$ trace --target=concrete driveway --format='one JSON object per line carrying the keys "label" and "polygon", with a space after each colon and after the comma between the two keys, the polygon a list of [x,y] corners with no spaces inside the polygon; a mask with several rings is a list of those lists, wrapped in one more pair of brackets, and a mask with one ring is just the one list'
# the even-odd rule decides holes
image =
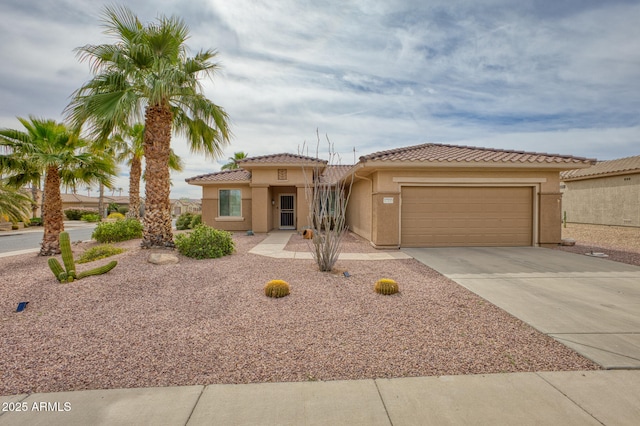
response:
{"label": "concrete driveway", "polygon": [[608,369],[640,369],[640,267],[624,264],[601,258],[536,247],[496,248],[406,248],[404,252],[548,335]]}

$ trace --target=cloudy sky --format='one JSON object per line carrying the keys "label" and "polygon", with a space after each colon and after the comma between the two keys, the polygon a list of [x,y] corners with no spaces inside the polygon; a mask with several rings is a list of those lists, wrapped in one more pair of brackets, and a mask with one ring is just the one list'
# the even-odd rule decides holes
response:
{"label": "cloudy sky", "polygon": [[[245,151],[252,156],[284,152],[296,153],[306,144],[315,156],[316,131],[330,139],[345,165],[360,156],[380,150],[431,142],[567,154],[603,160],[640,155],[640,2],[619,0],[464,0],[276,0],[226,0],[154,1],[130,0],[125,2],[145,24],[161,14],[182,16],[192,31],[188,45],[194,51],[215,47],[222,70],[203,86],[207,96],[230,114],[233,137],[223,159],[213,160],[191,153],[183,140],[173,139],[173,148],[185,159],[186,171],[173,174],[172,197],[200,198],[200,189],[183,182],[186,177],[217,171],[235,151]],[[35,116],[60,120],[71,93],[90,78],[88,65],[77,61],[73,49],[83,45],[110,42],[100,27],[101,4],[91,0],[2,0],[0,14],[0,127],[21,128],[15,117]],[[115,185],[129,190],[125,167]]]}

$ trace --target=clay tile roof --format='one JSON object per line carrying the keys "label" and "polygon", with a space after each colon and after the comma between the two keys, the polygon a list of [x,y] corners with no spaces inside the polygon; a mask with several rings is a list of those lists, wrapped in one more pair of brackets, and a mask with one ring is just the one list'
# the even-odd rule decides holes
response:
{"label": "clay tile roof", "polygon": [[240,168],[240,169],[221,171],[208,174],[200,175],[185,179],[186,182],[191,183],[204,183],[227,182],[249,182],[251,178],[251,173],[248,171]]}
{"label": "clay tile roof", "polygon": [[429,143],[419,145],[383,151],[360,157],[360,162],[373,161],[406,161],[429,162],[462,162],[539,163],[580,164],[592,163],[596,160],[564,155],[508,150]]}
{"label": "clay tile roof", "polygon": [[336,183],[346,176],[353,167],[353,165],[328,165],[320,177],[320,182],[332,185]]}
{"label": "clay tile roof", "polygon": [[305,156],[287,153],[280,153],[246,158],[238,161],[238,165],[245,165],[264,164],[268,165],[277,164],[288,164],[313,163],[327,164],[327,161],[312,157]]}
{"label": "clay tile roof", "polygon": [[599,176],[622,174],[635,172],[640,173],[640,155],[636,156],[628,157],[618,159],[598,162],[594,165],[585,169],[581,169],[569,170],[561,173],[561,179],[570,180],[584,178],[601,177]]}

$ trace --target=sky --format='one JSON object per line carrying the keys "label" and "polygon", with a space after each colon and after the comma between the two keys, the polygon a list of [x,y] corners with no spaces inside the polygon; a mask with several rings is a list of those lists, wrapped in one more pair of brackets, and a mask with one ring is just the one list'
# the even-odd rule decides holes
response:
{"label": "sky", "polygon": [[[172,198],[201,198],[201,187],[186,184],[185,178],[218,171],[237,150],[253,156],[287,152],[317,155],[326,158],[330,142],[341,164],[353,164],[358,157],[378,151],[431,142],[571,155],[604,160],[640,155],[640,2],[619,0],[383,0],[233,0],[148,1],[132,0],[124,2],[145,24],[162,15],[182,17],[192,32],[187,44],[193,54],[202,49],[217,49],[220,68],[213,78],[202,81],[204,94],[228,113],[233,135],[220,160],[191,153],[186,141],[174,136],[171,147],[184,159],[185,171],[172,174]],[[88,65],[78,60],[73,49],[88,44],[113,43],[101,27],[102,4],[93,0],[2,0],[0,10],[0,128],[22,128],[16,117],[34,116],[60,120],[73,92],[92,77]],[[114,184],[128,194],[128,171],[124,165]]]}

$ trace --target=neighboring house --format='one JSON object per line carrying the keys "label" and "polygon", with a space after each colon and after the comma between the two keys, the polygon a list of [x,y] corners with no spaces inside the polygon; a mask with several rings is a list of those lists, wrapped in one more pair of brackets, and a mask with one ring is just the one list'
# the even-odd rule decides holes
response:
{"label": "neighboring house", "polygon": [[563,206],[568,222],[607,225],[612,225],[640,227],[640,156],[635,156],[619,159],[599,162],[588,168],[561,172],[563,199]]}
{"label": "neighboring house", "polygon": [[184,213],[192,213],[197,214],[201,213],[202,209],[202,204],[201,200],[183,199],[173,200],[171,208],[172,214],[174,216],[179,216]]}
{"label": "neighboring house", "polygon": [[[73,194],[63,193],[61,195],[63,207],[63,211],[68,209],[77,208],[92,209],[96,211],[98,210],[99,198],[95,197],[86,196],[79,194]],[[104,207],[106,210],[110,204],[116,204],[121,207],[129,207],[129,196],[110,196],[104,195],[103,199]]]}
{"label": "neighboring house", "polygon": [[303,229],[308,226],[309,207],[305,195],[305,186],[310,183],[316,168],[321,172],[319,177],[328,181],[353,178],[347,214],[347,222],[351,231],[367,239],[377,248],[390,248],[420,246],[516,246],[557,245],[561,240],[561,201],[559,173],[564,170],[589,167],[595,161],[577,157],[429,143],[379,152],[361,157],[354,166],[331,166],[319,159],[287,153],[248,158],[238,162],[240,169],[197,176],[185,180],[190,184],[203,186],[202,208],[203,222],[217,228],[233,231],[252,230],[256,232],[267,232],[274,229]]}

